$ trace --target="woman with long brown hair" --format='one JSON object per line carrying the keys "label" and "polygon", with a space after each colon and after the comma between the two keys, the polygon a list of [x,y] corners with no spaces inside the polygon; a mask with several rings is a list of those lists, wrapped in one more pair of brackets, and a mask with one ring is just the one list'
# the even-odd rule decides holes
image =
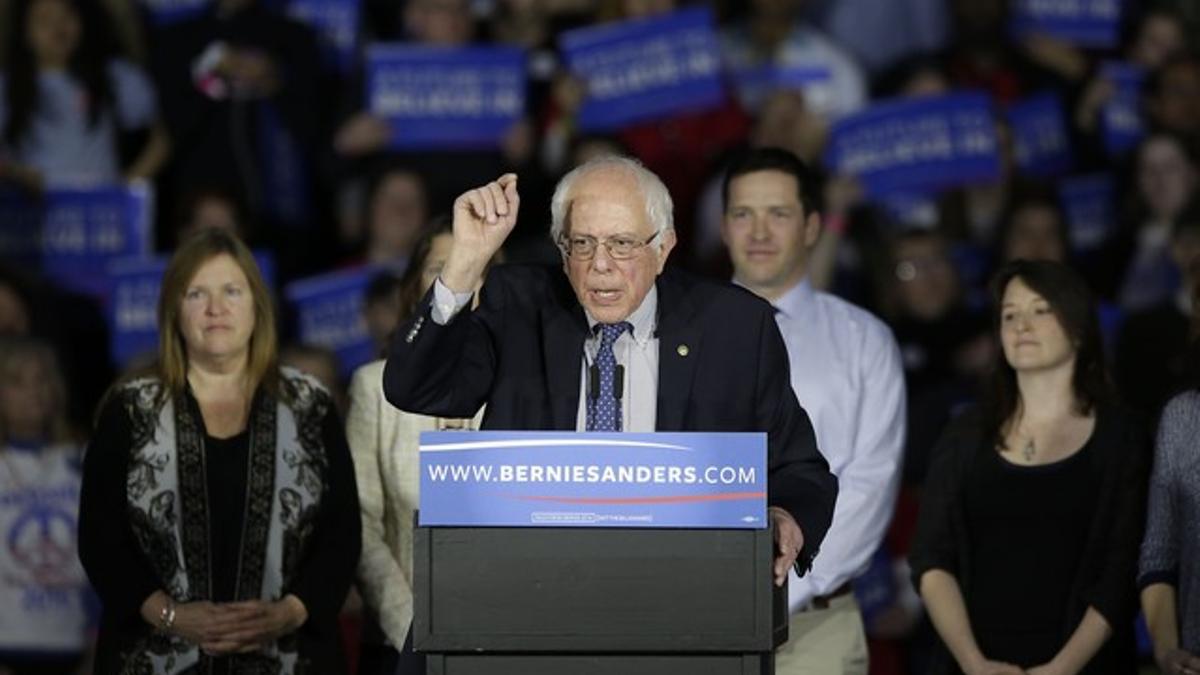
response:
{"label": "woman with long brown hair", "polygon": [[164,274],[159,304],[160,357],[149,373],[118,384],[106,398],[85,462],[80,509],[80,557],[103,603],[96,673],[341,673],[345,668],[335,620],[351,583],[360,548],[359,515],[353,471],[343,431],[330,395],[313,379],[277,365],[275,324],[270,295],[249,250],[233,234],[206,229],[181,245]]}
{"label": "woman with long brown hair", "polygon": [[1136,670],[1133,637],[1134,578],[1145,505],[1147,438],[1131,416],[1112,403],[1094,301],[1085,283],[1066,266],[1054,262],[1017,260],[1002,268],[992,284],[996,327],[1002,350],[994,368],[992,389],[982,406],[957,418],[948,428],[935,451],[924,494],[910,561],[914,580],[945,648],[934,672],[964,672],[969,674],[1128,673]]}

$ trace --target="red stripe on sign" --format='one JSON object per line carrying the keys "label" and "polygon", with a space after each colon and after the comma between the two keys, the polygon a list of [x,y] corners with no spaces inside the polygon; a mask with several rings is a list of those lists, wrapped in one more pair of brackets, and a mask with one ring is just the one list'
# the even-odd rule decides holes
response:
{"label": "red stripe on sign", "polygon": [[574,504],[641,504],[664,503],[683,503],[725,501],[746,500],[766,497],[766,492],[743,492],[741,493],[728,493],[708,495],[687,495],[652,497],[605,498],[540,496],[518,496],[513,498],[522,500],[552,502]]}

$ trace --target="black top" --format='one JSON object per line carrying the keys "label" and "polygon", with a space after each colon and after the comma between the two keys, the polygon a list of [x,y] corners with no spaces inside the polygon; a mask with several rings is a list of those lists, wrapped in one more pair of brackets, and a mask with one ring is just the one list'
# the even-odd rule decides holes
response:
{"label": "black top", "polygon": [[1062,646],[1061,626],[1070,606],[1071,583],[1087,543],[1087,527],[1097,502],[1100,473],[1090,460],[1091,440],[1079,451],[1059,461],[1045,465],[1027,466],[1012,464],[995,451],[973,467],[967,476],[965,506],[969,545],[973,552],[970,577],[997,581],[970,585],[964,598],[979,647],[989,658],[1030,667],[1050,661]]}
{"label": "black top", "polygon": [[[126,491],[129,458],[134,435],[133,422],[125,409],[126,400],[118,393],[105,403],[84,461],[79,524],[79,555],[85,569],[103,604],[95,668],[97,675],[121,672],[123,652],[154,631],[140,616],[140,606],[150,594],[165,587],[135,537],[130,523]],[[336,619],[354,577],[361,544],[361,526],[353,467],[341,422],[332,407],[321,422],[321,439],[328,462],[328,475],[314,534],[292,582],[281,593],[296,595],[306,607],[309,619],[296,632],[301,658],[312,665],[305,673],[343,673],[346,667]],[[246,500],[246,469],[250,436],[246,432],[224,440],[205,435],[206,486],[210,503],[210,552],[213,557],[213,591],[210,598],[197,589],[197,597],[217,601],[233,599]],[[227,672],[239,673],[235,663]],[[188,403],[195,406],[189,392]]]}
{"label": "black top", "polygon": [[[1029,476],[1010,475],[994,490],[992,503],[972,493],[979,487],[976,481],[1002,476],[1001,471],[1023,474],[1026,468],[997,466],[998,457],[992,438],[984,439],[981,411],[973,408],[953,421],[935,448],[910,555],[913,583],[919,588],[922,574],[936,568],[955,576],[966,600],[974,605],[973,628],[980,638],[976,620],[986,627],[1013,619],[1002,615],[983,617],[979,604],[994,595],[985,586],[1017,594],[1026,583],[1045,589],[1058,582],[1064,588],[1048,595],[1025,594],[1024,605],[1016,609],[1017,597],[1003,612],[1020,611],[1020,622],[1036,616],[1050,621],[1059,612],[1054,650],[1061,649],[1091,607],[1104,618],[1114,632],[1082,673],[1129,673],[1135,670],[1133,620],[1136,608],[1135,578],[1138,550],[1144,526],[1150,443],[1147,435],[1131,414],[1118,408],[1101,406],[1096,412],[1096,426],[1086,449],[1061,464],[1028,469]],[[1018,523],[1007,523],[1008,533],[980,532],[986,525],[973,519],[1007,506],[1009,514],[1018,518],[1025,498],[1059,503],[1054,514],[1044,513],[1039,516],[1072,523],[1072,533],[1028,522],[1017,540],[1003,542],[998,539],[1021,529]],[[1035,492],[1033,486],[1061,470],[1089,480],[1085,488],[1075,485],[1043,486]],[[960,672],[948,651],[941,647],[929,669],[930,674]],[[984,558],[1007,546],[1009,560],[1027,567],[1024,572]],[[1065,502],[1083,498],[1094,508],[1075,510]],[[1067,559],[1058,559],[1069,545],[1077,562],[1072,568]],[[1057,579],[1050,579],[1049,565],[1057,567]],[[1022,659],[1016,665],[1037,665]],[[984,650],[985,657],[998,658]]]}
{"label": "black top", "polygon": [[244,510],[249,442],[249,433],[244,431],[232,437],[221,439],[205,434],[206,481],[209,495],[222,494],[222,498],[210,501],[210,547],[213,563],[213,600],[219,602],[233,601],[236,597],[236,575],[232,573],[237,567],[239,550],[244,522]]}
{"label": "black top", "polygon": [[[232,437],[221,439],[204,434],[206,483],[209,495],[221,494],[222,498],[210,500],[210,548],[213,564],[213,601],[228,602],[236,599],[236,573],[238,556],[244,523],[244,511],[249,453],[249,432],[244,431]],[[213,675],[233,674],[231,659],[218,657],[213,660]]]}

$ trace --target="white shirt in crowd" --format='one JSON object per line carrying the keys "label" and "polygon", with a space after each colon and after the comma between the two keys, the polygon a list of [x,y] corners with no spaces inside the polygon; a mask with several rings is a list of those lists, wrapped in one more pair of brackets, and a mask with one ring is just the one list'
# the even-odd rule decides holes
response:
{"label": "white shirt in crowd", "polygon": [[793,570],[789,580],[789,608],[793,612],[806,608],[815,596],[825,595],[864,572],[889,525],[900,478],[906,426],[906,396],[900,352],[889,328],[868,312],[833,295],[816,291],[804,280],[775,302],[777,323],[784,338],[790,362],[792,387],[811,420],[819,447],[840,483],[832,523],[809,574],[799,579]]}

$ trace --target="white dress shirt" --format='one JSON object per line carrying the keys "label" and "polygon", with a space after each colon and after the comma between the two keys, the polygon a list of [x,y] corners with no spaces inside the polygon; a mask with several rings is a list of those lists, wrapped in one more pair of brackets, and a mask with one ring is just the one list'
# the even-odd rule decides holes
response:
{"label": "white dress shirt", "polygon": [[[624,332],[613,344],[614,358],[625,370],[621,396],[622,430],[633,432],[654,432],[656,423],[657,401],[659,341],[655,334],[657,317],[657,288],[652,286],[639,306],[626,320],[632,325],[632,332]],[[445,286],[439,277],[435,282],[431,316],[434,322],[443,326],[469,303],[473,292],[455,293]],[[581,360],[580,391],[576,431],[586,431],[588,370],[599,348],[600,338],[593,333],[586,341]],[[594,329],[598,322],[588,314],[588,327]]]}
{"label": "white dress shirt", "polygon": [[828,594],[864,571],[889,525],[900,478],[906,423],[906,397],[900,352],[889,328],[870,313],[832,295],[816,291],[804,280],[775,302],[777,323],[786,343],[794,392],[811,419],[820,449],[840,485],[832,522],[810,572],[800,579],[792,570],[789,581],[789,608],[793,612],[806,608],[815,596]]}

